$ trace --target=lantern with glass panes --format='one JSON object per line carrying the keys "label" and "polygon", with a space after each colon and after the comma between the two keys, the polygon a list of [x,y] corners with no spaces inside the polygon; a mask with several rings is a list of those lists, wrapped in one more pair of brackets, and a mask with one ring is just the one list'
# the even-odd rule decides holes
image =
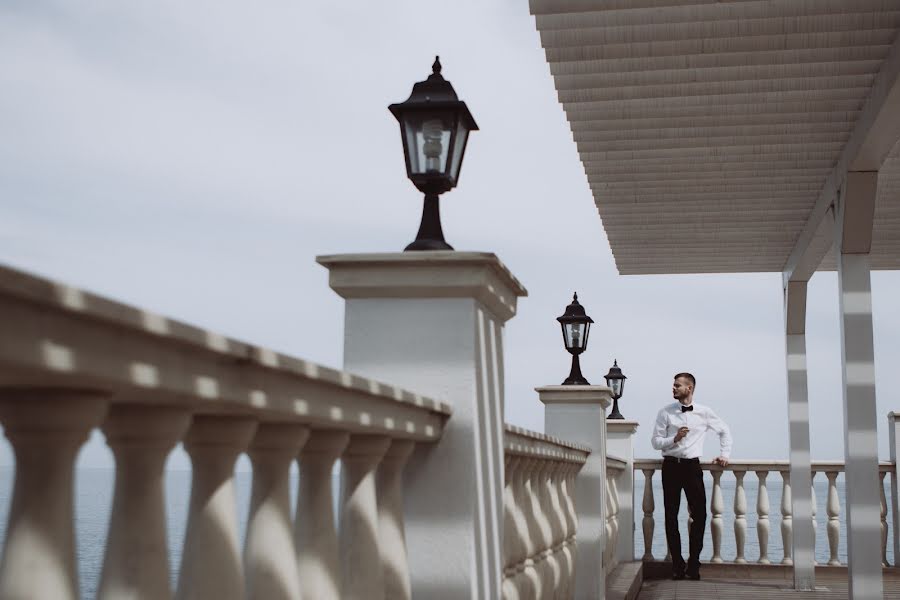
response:
{"label": "lantern with glass panes", "polygon": [[564,343],[568,352],[572,354],[572,363],[570,374],[561,385],[590,385],[582,374],[580,368],[579,355],[586,350],[590,328],[593,321],[590,317],[586,315],[584,307],[578,301],[576,293],[575,292],[572,303],[568,305],[563,315],[557,318],[561,326]]}
{"label": "lantern with glass panes", "polygon": [[454,250],[444,239],[439,214],[439,195],[455,187],[458,181],[469,132],[479,129],[465,103],[459,99],[450,82],[442,77],[439,56],[432,65],[433,73],[424,81],[416,83],[409,98],[404,102],[390,105],[389,110],[397,119],[400,125],[408,177],[420,191],[425,194],[422,218],[416,239],[406,247],[404,251],[419,250]]}
{"label": "lantern with glass panes", "polygon": [[624,416],[619,412],[618,401],[622,396],[624,392],[624,385],[626,377],[618,366],[615,359],[614,364],[605,376],[607,385],[610,389],[613,400],[613,410],[607,419],[624,419]]}

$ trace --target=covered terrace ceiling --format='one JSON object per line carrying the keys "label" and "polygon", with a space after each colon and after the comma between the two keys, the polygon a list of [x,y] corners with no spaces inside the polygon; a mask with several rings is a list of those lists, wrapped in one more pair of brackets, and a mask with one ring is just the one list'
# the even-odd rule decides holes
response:
{"label": "covered terrace ceiling", "polygon": [[829,208],[848,171],[880,171],[871,264],[873,268],[900,269],[900,150],[894,148],[900,133],[900,0],[529,0],[546,56],[620,273],[781,272],[835,267],[826,255],[831,247]]}

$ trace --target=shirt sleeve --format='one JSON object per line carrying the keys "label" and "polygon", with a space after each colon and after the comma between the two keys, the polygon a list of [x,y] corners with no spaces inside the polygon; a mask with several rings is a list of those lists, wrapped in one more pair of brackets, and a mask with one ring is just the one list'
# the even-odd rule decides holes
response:
{"label": "shirt sleeve", "polygon": [[666,437],[667,427],[667,422],[665,412],[664,410],[659,410],[654,428],[653,434],[651,439],[651,443],[654,449],[663,451],[668,450],[675,446],[675,436]]}
{"label": "shirt sleeve", "polygon": [[733,442],[729,426],[715,413],[709,409],[707,426],[719,436],[720,446],[720,457],[730,458]]}

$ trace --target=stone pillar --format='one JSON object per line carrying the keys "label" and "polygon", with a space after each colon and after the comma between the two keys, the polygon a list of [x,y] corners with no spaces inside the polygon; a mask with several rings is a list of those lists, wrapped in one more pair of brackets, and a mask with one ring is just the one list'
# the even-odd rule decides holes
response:
{"label": "stone pillar", "polygon": [[3,556],[0,565],[0,598],[72,600],[79,599],[73,519],[73,493],[74,465],[77,454],[93,428],[100,424],[107,410],[107,400],[96,393],[74,390],[42,389],[2,389],[0,393],[0,420],[14,452],[16,463],[14,488],[9,512]]}
{"label": "stone pillar", "polygon": [[517,298],[527,293],[494,254],[444,251],[415,252],[318,257],[318,262],[330,270],[330,286],[346,300],[344,368],[348,371],[383,380],[450,404],[453,411],[439,443],[416,445],[404,473],[404,504],[412,597],[419,598],[499,598],[502,575],[503,406],[502,327],[515,314]]}
{"label": "stone pillar", "polygon": [[605,545],[606,511],[606,471],[607,439],[606,410],[611,402],[610,389],[604,386],[573,386],[549,386],[536,388],[541,401],[545,404],[545,433],[572,442],[583,444],[592,450],[575,481],[574,501],[577,519],[577,547],[575,577],[575,599],[605,598],[605,578],[602,558]]}
{"label": "stone pillar", "polygon": [[114,405],[102,428],[116,460],[115,489],[103,570],[98,598],[167,599],[171,597],[163,476],[166,459],[176,443],[182,438],[190,422],[190,413],[182,409],[122,403]]}
{"label": "stone pillar", "polygon": [[184,447],[190,456],[192,465],[192,485],[187,526],[176,598],[180,600],[199,600],[213,598],[220,600],[243,599],[245,587],[239,542],[234,483],[234,468],[237,457],[248,447],[256,428],[256,422],[249,418],[213,415],[196,415],[185,438]]}
{"label": "stone pillar", "polygon": [[639,425],[637,421],[627,420],[615,420],[607,419],[607,454],[625,460],[626,466],[616,479],[618,490],[619,510],[618,514],[619,532],[616,553],[617,560],[621,562],[635,561],[634,493],[634,477],[633,464],[634,460],[633,439]]}

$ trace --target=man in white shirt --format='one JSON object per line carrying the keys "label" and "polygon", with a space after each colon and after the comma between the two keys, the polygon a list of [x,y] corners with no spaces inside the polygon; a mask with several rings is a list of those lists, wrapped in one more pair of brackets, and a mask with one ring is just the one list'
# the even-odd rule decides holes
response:
{"label": "man in white shirt", "polygon": [[[684,579],[685,575],[690,579],[699,580],[700,558],[706,523],[706,494],[700,462],[706,432],[711,430],[719,436],[721,454],[712,462],[723,466],[727,465],[731,451],[732,441],[729,427],[710,408],[693,402],[693,393],[696,381],[691,373],[680,373],[674,376],[673,397],[678,401],[662,408],[658,413],[651,442],[654,448],[662,451],[663,458],[662,477],[664,496],[666,535],[669,552],[672,559],[673,579]],[[682,555],[681,540],[678,527],[678,518],[682,489],[685,493],[692,522],[689,533],[689,558],[686,566]]]}

